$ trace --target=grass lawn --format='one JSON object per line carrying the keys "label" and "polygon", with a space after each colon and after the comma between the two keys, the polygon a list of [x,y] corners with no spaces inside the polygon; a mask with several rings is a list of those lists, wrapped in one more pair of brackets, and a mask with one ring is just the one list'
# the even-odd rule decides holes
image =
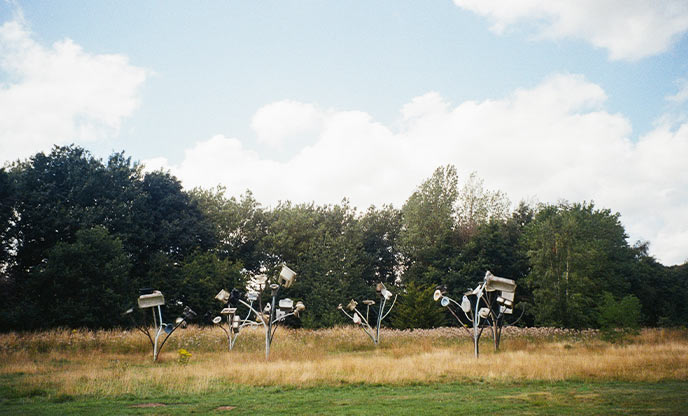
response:
{"label": "grass lawn", "polygon": [[[295,414],[359,415],[537,414],[606,415],[619,414],[688,415],[688,329],[647,329],[614,345],[602,340],[597,333],[543,329],[512,329],[499,352],[492,351],[489,339],[485,339],[480,358],[474,358],[470,338],[457,329],[402,331],[385,330],[381,344],[376,347],[355,327],[342,327],[318,330],[283,330],[268,361],[264,357],[262,332],[246,330],[234,351],[227,351],[226,341],[215,328],[191,327],[176,335],[157,362],[152,362],[150,344],[137,332],[117,330],[109,331],[66,330],[0,334],[0,415],[65,414],[229,414],[274,415]],[[187,361],[178,354],[180,348],[193,352]]]}
{"label": "grass lawn", "polygon": [[350,415],[487,414],[537,415],[544,414],[599,415],[627,414],[670,415],[688,414],[688,382],[679,381],[650,383],[646,382],[535,382],[507,383],[475,382],[406,386],[364,385],[348,385],[336,387],[229,387],[219,392],[178,396],[154,395],[145,397],[125,396],[102,398],[53,395],[48,391],[30,391],[21,393],[12,389],[13,380],[4,377],[1,393],[0,413],[29,415],[56,414],[154,414],[158,415],[195,414],[267,415],[304,414]]}

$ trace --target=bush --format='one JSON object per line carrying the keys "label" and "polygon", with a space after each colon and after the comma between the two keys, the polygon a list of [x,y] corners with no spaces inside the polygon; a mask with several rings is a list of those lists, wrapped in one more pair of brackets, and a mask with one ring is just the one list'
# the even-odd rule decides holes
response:
{"label": "bush", "polygon": [[632,295],[628,295],[618,301],[609,293],[605,292],[603,295],[602,303],[599,309],[598,322],[602,331],[602,338],[612,342],[621,340],[625,335],[637,333],[640,325],[641,317],[641,304],[638,298]]}

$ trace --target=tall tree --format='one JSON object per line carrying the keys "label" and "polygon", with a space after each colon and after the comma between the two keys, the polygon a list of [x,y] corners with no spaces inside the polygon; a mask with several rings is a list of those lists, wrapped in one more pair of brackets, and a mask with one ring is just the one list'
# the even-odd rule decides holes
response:
{"label": "tall tree", "polygon": [[308,313],[303,316],[301,323],[307,327],[329,326],[344,320],[335,308],[337,304],[348,297],[355,297],[371,294],[372,289],[368,287],[363,275],[362,247],[356,212],[345,199],[340,205],[328,206],[316,206],[312,204],[294,205],[290,203],[281,203],[269,214],[269,229],[261,245],[270,261],[266,266],[276,265],[283,261],[295,270],[299,275],[294,286],[287,292],[296,299],[302,299],[308,308]]}
{"label": "tall tree", "polygon": [[76,327],[111,327],[122,323],[122,312],[134,297],[135,291],[129,283],[129,270],[131,265],[120,240],[111,236],[105,228],[98,226],[93,228],[78,230],[74,243],[59,242],[47,252],[46,261],[32,270],[22,304],[21,316],[17,317],[25,328],[43,328],[59,326]]}
{"label": "tall tree", "polygon": [[491,221],[495,221],[502,222],[507,220],[509,216],[510,201],[504,193],[500,191],[491,191],[484,188],[484,180],[478,177],[476,173],[472,172],[462,187],[458,195],[456,211],[459,228],[465,241],[471,238],[477,231],[478,227]]}
{"label": "tall tree", "polygon": [[264,254],[260,249],[260,242],[266,234],[268,225],[266,215],[260,203],[256,201],[251,192],[247,190],[238,200],[234,197],[225,198],[225,187],[219,186],[215,189],[207,190],[197,188],[191,191],[190,195],[214,227],[217,240],[215,250],[221,258],[227,258],[233,261],[240,261],[247,270],[258,272],[260,268],[267,260]]}
{"label": "tall tree", "polygon": [[447,323],[444,308],[439,308],[437,302],[433,301],[434,286],[417,286],[413,281],[405,285],[405,289],[392,313],[391,323],[395,328],[402,329],[431,328],[441,326]]}
{"label": "tall tree", "polygon": [[461,243],[455,227],[456,221],[455,205],[458,199],[458,177],[454,166],[438,167],[431,177],[422,183],[406,202],[402,208],[402,229],[399,239],[405,267],[404,280],[419,285],[437,284],[446,280],[457,280],[453,274],[459,273],[455,263],[457,259]]}
{"label": "tall tree", "polygon": [[397,277],[400,259],[399,246],[399,234],[401,230],[401,212],[391,206],[384,206],[381,210],[371,206],[358,221],[362,243],[363,278],[370,285],[380,282],[393,283]]}
{"label": "tall tree", "polygon": [[[25,161],[13,163],[6,175],[0,175],[0,180],[9,180],[11,192],[10,222],[4,221],[2,248],[10,256],[2,262],[5,276],[3,287],[6,308],[16,310],[31,297],[34,280],[42,273],[52,249],[59,244],[74,244],[79,231],[101,226],[113,237],[120,240],[132,264],[129,283],[132,287],[147,286],[151,279],[148,273],[153,257],[159,254],[178,262],[198,249],[206,250],[214,244],[212,229],[176,179],[168,174],[157,172],[142,176],[140,167],[120,153],[111,155],[106,165],[78,146],[55,147],[49,154],[39,153]],[[8,321],[5,326],[24,325],[18,320]]]}
{"label": "tall tree", "polygon": [[570,205],[564,203],[556,206],[552,205],[542,207],[526,230],[525,239],[532,268],[528,278],[533,293],[536,324],[579,328],[595,326],[598,320],[596,311],[601,299],[602,292],[606,291],[617,297],[628,291],[628,283],[625,278],[623,266],[632,258],[632,253],[626,241],[625,231],[619,220],[619,214],[613,214],[608,210],[597,210],[592,203]]}

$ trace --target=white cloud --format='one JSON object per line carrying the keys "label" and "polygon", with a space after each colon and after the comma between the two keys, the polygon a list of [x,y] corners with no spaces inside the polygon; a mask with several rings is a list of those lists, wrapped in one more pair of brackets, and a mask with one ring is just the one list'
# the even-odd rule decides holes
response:
{"label": "white cloud", "polygon": [[8,81],[0,85],[0,162],[25,158],[38,151],[49,150],[52,145],[96,140],[116,134],[123,118],[129,116],[138,106],[138,91],[147,76],[146,70],[130,65],[126,56],[110,54],[89,54],[71,40],[65,39],[47,47],[36,42],[20,16],[0,26],[0,71],[6,72]]}
{"label": "white cloud", "polygon": [[440,164],[454,163],[464,177],[475,170],[489,188],[505,191],[514,201],[535,198],[553,203],[563,198],[573,201],[595,200],[597,206],[619,211],[631,239],[650,240],[652,252],[662,261],[670,264],[684,261],[688,255],[688,171],[684,166],[688,156],[688,123],[674,129],[664,125],[635,141],[630,141],[631,127],[626,117],[604,111],[605,93],[601,88],[580,76],[563,74],[550,77],[534,88],[518,90],[506,98],[479,102],[467,101],[453,107],[435,92],[414,99],[402,108],[399,122],[393,128],[377,122],[368,114],[356,111],[315,111],[323,114],[315,142],[298,150],[286,161],[275,161],[245,148],[239,139],[218,136],[197,143],[187,151],[183,162],[171,169],[189,187],[225,184],[231,194],[237,195],[250,188],[259,201],[270,205],[281,199],[299,202],[336,203],[346,196],[362,210],[371,204],[393,203],[399,207],[419,184]]}
{"label": "white cloud", "polygon": [[499,33],[520,23],[532,24],[540,37],[555,39],[568,37],[582,39],[597,47],[607,49],[611,59],[635,60],[667,51],[675,40],[688,30],[688,3],[684,0],[580,0],[572,1],[550,0],[453,0],[456,5],[488,18],[493,22],[492,30]]}
{"label": "white cloud", "polygon": [[288,140],[297,136],[313,131],[318,128],[324,114],[313,105],[289,100],[285,100],[266,105],[258,110],[253,117],[251,125],[257,135],[259,142],[265,143],[272,147],[279,148]]}
{"label": "white cloud", "polygon": [[677,83],[679,89],[677,93],[673,95],[665,97],[667,100],[673,102],[677,104],[681,104],[688,101],[688,80],[684,79],[679,79]]}

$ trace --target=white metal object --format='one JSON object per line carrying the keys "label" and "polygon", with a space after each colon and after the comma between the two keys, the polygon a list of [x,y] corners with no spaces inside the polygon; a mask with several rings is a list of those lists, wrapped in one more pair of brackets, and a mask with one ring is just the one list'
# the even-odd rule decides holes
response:
{"label": "white metal object", "polygon": [[237,309],[235,308],[223,308],[221,312],[221,315],[228,315],[233,316],[236,312]]}
{"label": "white metal object", "polygon": [[138,301],[138,307],[142,309],[146,308],[150,308],[158,306],[161,306],[165,304],[165,300],[163,294],[157,290],[152,293],[139,296]]}
{"label": "white metal object", "polygon": [[223,289],[215,296],[215,299],[225,304],[228,303],[230,297],[230,293]]}
{"label": "white metal object", "polygon": [[[250,325],[262,325],[265,330],[265,357],[269,360],[270,348],[275,333],[280,322],[293,315],[299,318],[299,313],[307,309],[301,300],[294,305],[294,301],[288,298],[277,300],[277,296],[281,288],[287,288],[294,284],[296,273],[284,264],[276,279],[278,283],[269,284],[268,276],[262,274],[252,276],[246,287],[247,291],[246,298],[250,304],[241,299],[236,300],[241,304],[248,308],[248,313],[243,320],[236,313],[228,314],[227,322],[228,328],[221,327],[227,334],[229,350],[232,350],[233,346],[237,339],[241,328]],[[270,289],[271,302],[263,304],[262,298],[266,289]],[[255,320],[248,319],[253,315],[255,316]]]}
{"label": "white metal object", "polygon": [[280,310],[285,311],[289,311],[293,310],[293,301],[288,298],[284,298],[286,299],[281,299],[279,302],[279,306]]}
{"label": "white metal object", "polygon": [[441,291],[438,289],[434,292],[433,296],[433,300],[436,301],[437,301],[443,296]]}
{"label": "white metal object", "polygon": [[486,291],[490,292],[496,290],[510,292],[514,292],[516,288],[516,284],[514,280],[509,279],[501,277],[494,276],[491,272],[487,271],[485,277],[485,282],[484,286]]}
{"label": "white metal object", "polygon": [[279,284],[288,289],[295,281],[296,273],[292,270],[284,263],[280,272],[279,277]]}
{"label": "white metal object", "polygon": [[[357,309],[358,304],[355,300],[351,299],[349,303],[344,308],[341,303],[336,307],[343,312],[348,318],[353,320],[354,324],[360,325],[363,330],[377,346],[380,338],[380,331],[381,323],[384,319],[391,311],[396,301],[397,297],[387,290],[384,284],[381,282],[375,286],[376,291],[381,297],[380,305],[377,311],[377,320],[374,330],[370,320],[370,309],[377,303],[372,300],[365,300],[361,302],[366,306],[365,316]],[[394,299],[387,309],[387,303],[394,295]],[[347,310],[353,313],[347,312]]]}
{"label": "white metal object", "polygon": [[[447,307],[449,311],[459,322],[473,337],[475,356],[479,357],[479,339],[484,328],[492,328],[495,350],[499,349],[500,338],[502,329],[505,324],[505,315],[513,312],[516,284],[514,280],[495,276],[488,270],[483,280],[478,286],[465,292],[460,304],[448,297],[440,294],[441,305]],[[468,322],[467,324],[454,309],[453,305],[459,306]],[[520,318],[519,318],[507,325],[514,325]],[[475,301],[471,302],[470,296],[475,296]],[[470,328],[468,323],[472,323],[472,332]],[[436,298],[437,290],[434,297]]]}
{"label": "white metal object", "polygon": [[464,313],[466,313],[466,314],[470,312],[471,306],[470,301],[467,296],[463,295],[462,300],[460,306]]}

